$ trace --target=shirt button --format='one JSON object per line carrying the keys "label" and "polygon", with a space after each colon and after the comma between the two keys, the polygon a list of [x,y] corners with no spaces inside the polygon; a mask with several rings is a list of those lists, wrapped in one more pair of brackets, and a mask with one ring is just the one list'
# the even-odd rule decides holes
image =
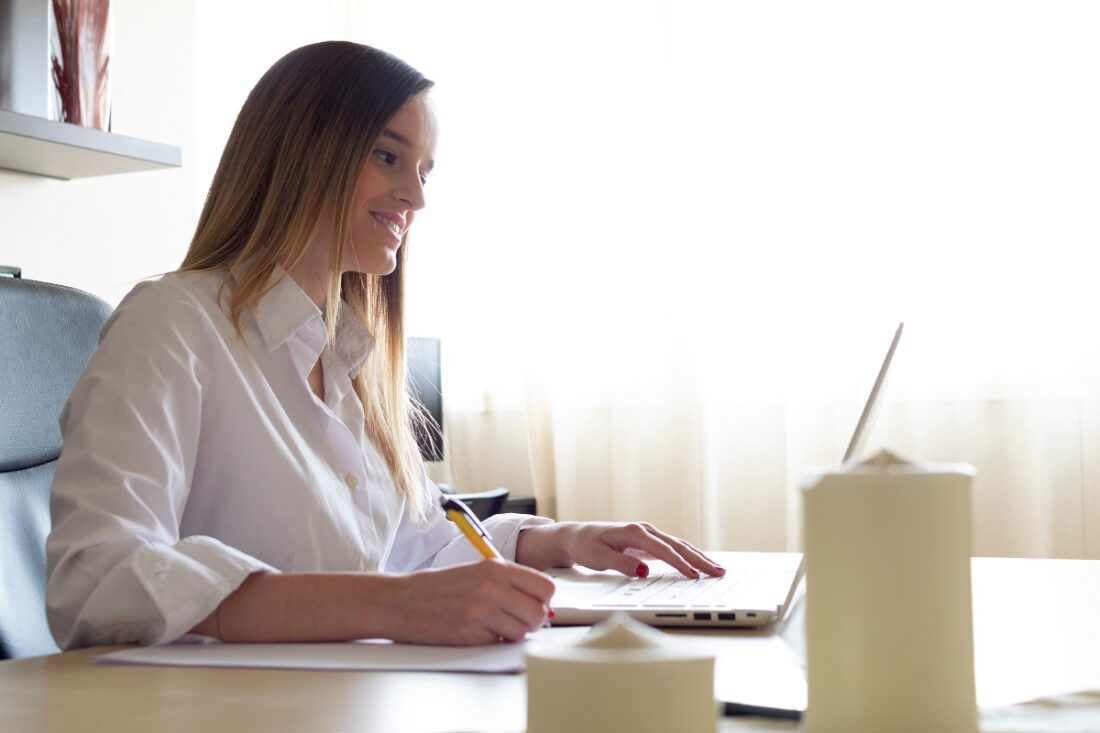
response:
{"label": "shirt button", "polygon": [[345,481],[347,485],[350,489],[356,489],[359,483],[358,477],[350,473],[345,476]]}

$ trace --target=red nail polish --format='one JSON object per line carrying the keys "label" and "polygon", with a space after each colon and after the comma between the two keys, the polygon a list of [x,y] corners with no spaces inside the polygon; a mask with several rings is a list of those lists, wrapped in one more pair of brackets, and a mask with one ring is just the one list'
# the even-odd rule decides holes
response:
{"label": "red nail polish", "polygon": [[548,618],[550,619],[554,619],[555,617],[555,613],[552,609],[548,609]]}
{"label": "red nail polish", "polygon": [[647,565],[640,563],[637,567],[635,571],[635,575],[640,578],[644,578],[648,576],[649,569]]}

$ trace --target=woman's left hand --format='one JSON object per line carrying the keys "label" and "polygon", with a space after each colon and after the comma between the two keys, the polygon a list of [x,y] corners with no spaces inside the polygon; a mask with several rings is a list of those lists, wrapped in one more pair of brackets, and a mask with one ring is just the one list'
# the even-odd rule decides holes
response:
{"label": "woman's left hand", "polygon": [[717,576],[725,574],[725,569],[708,558],[690,543],[662,532],[647,522],[626,523],[574,522],[563,522],[528,528],[521,532],[517,543],[516,562],[536,568],[565,567],[577,564],[596,570],[614,569],[628,576],[645,577],[650,570],[644,559],[657,559],[665,562],[688,577],[697,578],[702,574]]}

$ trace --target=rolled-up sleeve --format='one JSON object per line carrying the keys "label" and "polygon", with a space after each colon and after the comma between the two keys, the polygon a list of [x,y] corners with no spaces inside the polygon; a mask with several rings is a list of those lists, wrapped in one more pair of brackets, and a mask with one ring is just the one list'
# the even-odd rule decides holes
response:
{"label": "rolled-up sleeve", "polygon": [[[428,509],[424,520],[416,521],[406,513],[398,529],[386,569],[392,572],[409,572],[420,569],[450,566],[482,559],[477,551],[446,516],[438,502],[440,491],[434,484],[426,480],[425,499]],[[520,532],[526,528],[553,523],[551,519],[537,516],[511,513],[492,516],[482,522],[494,545],[507,560],[515,561],[516,545]]]}
{"label": "rolled-up sleeve", "polygon": [[[180,637],[205,618],[253,572],[275,569],[208,536],[180,537],[180,518],[190,490],[201,424],[204,382],[208,377],[192,343],[202,337],[201,320],[206,316],[182,291],[171,287],[143,288],[139,286],[104,324],[100,345],[74,390],[60,418],[64,446],[58,462],[51,495],[52,530],[47,543],[47,614],[53,635],[61,648],[120,642],[167,643]],[[176,313],[170,321],[157,314]]]}

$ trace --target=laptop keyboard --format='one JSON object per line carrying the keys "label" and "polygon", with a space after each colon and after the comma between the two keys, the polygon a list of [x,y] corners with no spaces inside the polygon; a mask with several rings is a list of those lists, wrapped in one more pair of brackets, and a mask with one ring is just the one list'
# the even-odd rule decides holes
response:
{"label": "laptop keyboard", "polygon": [[749,572],[729,570],[726,575],[719,577],[704,576],[697,579],[691,579],[677,572],[652,575],[646,578],[634,578],[593,600],[593,605],[606,608],[710,608],[726,606],[734,593],[747,579]]}

